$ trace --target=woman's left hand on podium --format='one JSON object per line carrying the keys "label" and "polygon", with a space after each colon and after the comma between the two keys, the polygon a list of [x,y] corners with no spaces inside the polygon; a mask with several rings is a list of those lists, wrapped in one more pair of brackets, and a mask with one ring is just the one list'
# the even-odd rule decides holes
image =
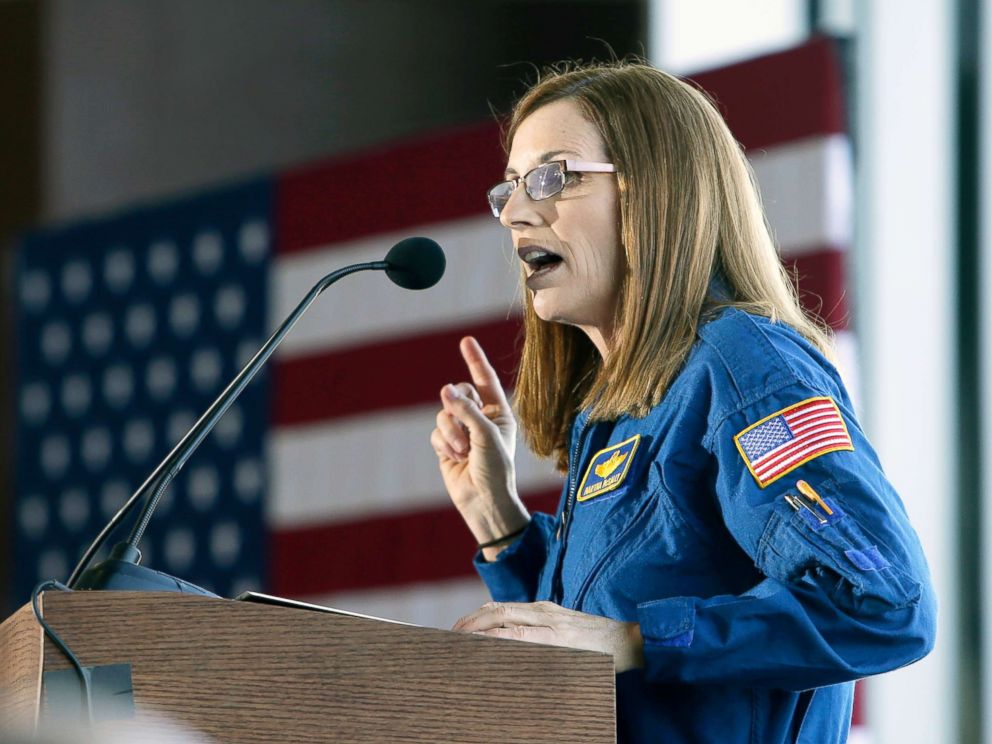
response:
{"label": "woman's left hand on podium", "polygon": [[551,602],[542,601],[533,603],[490,602],[458,620],[451,629],[457,631],[550,645],[608,653],[614,657],[616,674],[643,666],[643,643],[638,623],[620,621],[567,609]]}

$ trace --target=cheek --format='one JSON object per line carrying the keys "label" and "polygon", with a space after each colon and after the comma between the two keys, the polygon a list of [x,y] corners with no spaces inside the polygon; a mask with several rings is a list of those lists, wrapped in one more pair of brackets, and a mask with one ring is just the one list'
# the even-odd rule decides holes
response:
{"label": "cheek", "polygon": [[611,222],[609,228],[610,232],[611,262],[611,266],[616,280],[618,284],[627,271],[628,263],[627,256],[623,241],[621,225],[619,214],[619,208],[615,204],[614,211],[614,217]]}
{"label": "cheek", "polygon": [[554,227],[560,238],[571,246],[571,261],[576,272],[591,282],[586,287],[594,294],[600,296],[613,293],[609,290],[618,288],[626,267],[626,257],[621,246],[618,196],[614,194],[590,194],[584,198],[559,202]]}
{"label": "cheek", "polygon": [[593,211],[584,211],[578,204],[574,209],[560,209],[555,231],[562,240],[572,246],[573,257],[576,262],[599,271],[612,271],[616,266],[626,264],[621,245],[619,225],[613,210],[601,209]]}
{"label": "cheek", "polygon": [[626,257],[621,242],[619,229],[615,222],[605,220],[596,226],[594,245],[596,268],[605,277],[609,277],[612,282],[616,282],[623,275],[626,265]]}
{"label": "cheek", "polygon": [[614,275],[621,271],[626,262],[621,245],[621,236],[618,199],[615,194],[611,194],[610,198],[604,199],[588,217],[590,221],[591,234],[595,234],[595,245],[597,246],[602,268]]}

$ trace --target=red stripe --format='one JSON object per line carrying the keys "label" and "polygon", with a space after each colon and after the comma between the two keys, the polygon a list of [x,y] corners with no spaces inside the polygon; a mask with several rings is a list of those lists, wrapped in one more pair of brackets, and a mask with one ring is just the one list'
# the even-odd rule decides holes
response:
{"label": "red stripe", "polygon": [[790,444],[789,447],[776,454],[773,458],[759,464],[754,464],[754,472],[763,477],[769,473],[777,470],[784,464],[788,465],[799,459],[806,453],[811,452],[813,448],[822,446],[825,442],[843,441],[843,439],[837,440],[835,432],[814,437],[808,441]]}
{"label": "red stripe", "polygon": [[[273,369],[274,389],[273,417],[276,425],[302,424],[385,409],[427,403],[436,399],[440,387],[445,381],[465,380],[466,372],[458,350],[458,340],[465,335],[475,335],[489,354],[505,385],[510,385],[518,358],[517,340],[520,328],[520,318],[487,321],[474,325],[305,356],[278,362]],[[800,274],[801,299],[810,311],[814,292],[824,299],[822,306],[833,310],[826,317],[835,328],[847,327],[847,309],[843,289],[843,253],[828,249],[793,261],[791,275]],[[397,365],[403,365],[403,374],[396,374]],[[826,300],[831,297],[838,298],[832,304]]]}
{"label": "red stripe", "polygon": [[807,405],[799,409],[795,409],[784,415],[785,420],[791,426],[793,424],[799,424],[825,417],[829,417],[838,418],[832,403],[822,402],[815,404]]}
{"label": "red stripe", "polygon": [[781,464],[772,470],[764,471],[759,477],[764,483],[774,476],[788,471],[793,467],[798,467],[797,463],[803,460],[809,461],[820,455],[843,449],[850,446],[850,441],[841,440],[832,440],[824,445],[803,455],[794,462],[785,464]]}
{"label": "red stripe", "polygon": [[790,420],[812,415],[822,415],[823,411],[830,412],[834,412],[834,407],[832,401],[824,400],[818,400],[804,404],[799,407],[791,409],[784,414],[786,419]]}
{"label": "red stripe", "polygon": [[[408,513],[393,513],[356,521],[276,531],[270,536],[271,591],[284,596],[301,596],[429,582],[475,575],[471,560],[476,550],[474,540],[453,506]],[[555,512],[560,496],[560,488],[525,495],[524,502],[531,511]]]}
{"label": "red stripe", "polygon": [[[840,427],[841,432],[843,429],[841,423],[836,421],[836,417],[825,417],[821,416],[809,421],[804,421],[795,426],[790,426],[797,437],[805,437],[814,432],[820,431],[824,431]],[[825,419],[831,419],[834,424],[827,424]]]}
{"label": "red stripe", "polygon": [[795,416],[789,415],[785,417],[790,427],[804,425],[825,419],[837,419],[836,413],[826,408],[825,409],[810,411],[805,411],[800,415]]}
{"label": "red stripe", "polygon": [[[496,122],[487,123],[383,145],[371,150],[334,157],[287,171],[276,178],[276,250],[281,254],[298,252],[377,233],[395,231],[487,213],[484,192],[499,178],[506,163]],[[845,130],[841,80],[835,42],[820,38],[794,49],[698,75],[693,79],[715,96],[735,136],[748,148],[766,147],[810,136],[837,133]]]}
{"label": "red stripe", "polygon": [[277,250],[280,254],[293,253],[373,234],[489,213],[484,192],[500,178],[506,163],[496,121],[482,124],[381,146],[369,151],[332,158],[287,171],[277,178],[276,189]]}
{"label": "red stripe", "polygon": [[801,419],[789,422],[789,426],[794,436],[800,439],[809,435],[810,431],[823,431],[833,426],[840,426],[842,422],[835,414],[818,414],[811,416],[807,416]]}
{"label": "red stripe", "polygon": [[805,433],[780,449],[773,450],[755,462],[754,466],[756,470],[761,470],[788,458],[796,452],[804,449],[825,437],[832,437],[839,433],[843,436],[847,436],[843,427],[839,424],[831,427],[821,427],[811,432]]}
{"label": "red stripe", "polygon": [[842,438],[831,438],[809,448],[804,448],[794,452],[787,459],[755,470],[759,478],[766,480],[773,476],[787,472],[825,453],[846,448],[850,445]]}
{"label": "red stripe", "polygon": [[790,417],[821,409],[830,410],[834,409],[832,400],[824,398],[819,398],[808,401],[790,409],[784,414],[787,418]]}
{"label": "red stripe", "polygon": [[853,711],[852,712],[852,725],[862,725],[866,723],[866,717],[864,713],[865,708],[866,688],[864,681],[857,681],[855,687]]}
{"label": "red stripe", "polygon": [[693,76],[693,80],[715,97],[731,129],[739,141],[747,148],[760,148],[816,135],[840,133],[846,130],[841,71],[836,41],[820,38],[796,48]]}
{"label": "red stripe", "polygon": [[783,263],[798,292],[801,305],[809,313],[820,318],[835,330],[844,330],[850,325],[850,315],[847,293],[845,253],[835,248],[824,248],[793,259],[785,259]]}
{"label": "red stripe", "polygon": [[273,419],[277,426],[302,424],[437,401],[441,386],[446,383],[467,380],[468,374],[458,348],[459,340],[466,335],[476,336],[506,387],[511,385],[519,356],[516,344],[521,322],[517,317],[426,334],[406,336],[386,342],[348,348],[279,362],[273,369]]}
{"label": "red stripe", "polygon": [[812,425],[820,424],[826,421],[840,422],[838,416],[833,411],[821,411],[802,415],[794,418],[786,416],[786,420],[793,434],[798,434],[800,430],[808,428]]}

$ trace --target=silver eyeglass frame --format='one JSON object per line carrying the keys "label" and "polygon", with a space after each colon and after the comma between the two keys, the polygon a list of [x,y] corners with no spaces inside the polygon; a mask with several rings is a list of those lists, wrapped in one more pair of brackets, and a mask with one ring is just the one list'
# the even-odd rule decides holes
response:
{"label": "silver eyeglass frame", "polygon": [[[487,192],[487,199],[493,215],[498,220],[503,209],[516,189],[522,184],[528,197],[535,201],[541,201],[555,196],[563,191],[565,185],[564,180],[564,175],[569,172],[584,173],[616,173],[615,166],[611,163],[601,163],[569,159],[546,161],[536,166],[523,175],[502,181],[492,186]],[[550,165],[558,165],[562,176],[562,183],[560,188],[553,192],[541,197],[534,197],[527,187],[526,179],[535,171]],[[496,206],[492,191],[508,184],[512,185],[502,206]]]}

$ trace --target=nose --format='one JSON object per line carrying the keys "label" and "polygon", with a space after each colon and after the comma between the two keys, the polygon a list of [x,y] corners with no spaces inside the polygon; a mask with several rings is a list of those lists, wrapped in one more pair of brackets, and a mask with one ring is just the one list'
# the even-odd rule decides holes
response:
{"label": "nose", "polygon": [[526,226],[538,224],[542,219],[537,203],[528,196],[522,184],[518,184],[512,193],[500,214],[500,222],[506,227],[511,229],[515,226]]}

